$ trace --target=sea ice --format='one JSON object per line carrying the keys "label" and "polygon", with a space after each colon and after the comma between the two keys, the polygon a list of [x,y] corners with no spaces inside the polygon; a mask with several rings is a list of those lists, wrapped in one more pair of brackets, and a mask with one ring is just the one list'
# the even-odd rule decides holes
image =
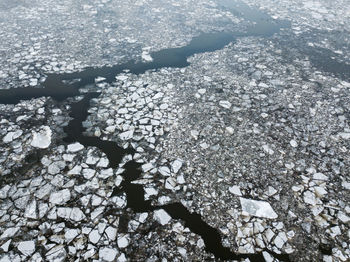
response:
{"label": "sea ice", "polygon": [[274,211],[268,202],[262,201],[253,200],[240,197],[240,201],[242,208],[242,210],[253,216],[274,219],[278,217],[278,216]]}
{"label": "sea ice", "polygon": [[231,107],[231,103],[230,102],[225,100],[221,100],[220,102],[219,100],[219,105],[224,108],[229,109]]}
{"label": "sea ice", "polygon": [[118,253],[117,251],[111,248],[104,247],[99,250],[99,258],[104,261],[114,261],[116,256]]}
{"label": "sea ice", "polygon": [[83,145],[77,142],[69,145],[68,144],[68,149],[67,147],[68,152],[70,152],[74,153],[79,151],[83,149],[84,147]]}
{"label": "sea ice", "polygon": [[171,167],[174,173],[177,173],[182,166],[183,162],[181,160],[177,159],[171,164]]}
{"label": "sea ice", "polygon": [[27,256],[31,255],[35,250],[35,245],[34,241],[23,241],[25,242],[20,242],[17,248],[18,248],[19,251],[23,254]]}
{"label": "sea ice", "polygon": [[40,131],[38,132],[33,132],[33,136],[31,144],[31,146],[38,148],[48,148],[51,143],[51,140],[52,132],[49,126],[42,126]]}
{"label": "sea ice", "polygon": [[166,225],[171,219],[171,218],[165,210],[161,209],[154,211],[154,219],[160,223],[162,225]]}

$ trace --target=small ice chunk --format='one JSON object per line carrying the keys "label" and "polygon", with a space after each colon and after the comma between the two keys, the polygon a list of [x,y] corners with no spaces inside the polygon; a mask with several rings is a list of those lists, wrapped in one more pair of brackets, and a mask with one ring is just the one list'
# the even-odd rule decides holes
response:
{"label": "small ice chunk", "polygon": [[298,147],[298,142],[297,144],[296,140],[292,139],[290,142],[290,145],[295,148]]}
{"label": "small ice chunk", "polygon": [[335,226],[331,228],[330,227],[331,233],[330,233],[334,238],[334,236],[341,235],[342,231],[341,233],[341,230],[339,226]]}
{"label": "small ice chunk", "polygon": [[127,260],[124,253],[123,253],[117,258],[117,262],[127,262]]}
{"label": "small ice chunk", "polygon": [[231,135],[234,134],[234,129],[232,127],[228,126],[229,127],[225,127],[227,128],[225,129],[227,133]]}
{"label": "small ice chunk", "polygon": [[206,93],[206,89],[202,88],[200,89],[198,89],[198,93],[202,95]]}
{"label": "small ice chunk", "polygon": [[342,186],[346,189],[350,190],[350,183],[346,181],[343,181],[342,184]]}
{"label": "small ice chunk", "polygon": [[123,140],[128,140],[132,138],[133,136],[134,131],[132,130],[130,130],[119,134],[120,139]]}
{"label": "small ice chunk", "polygon": [[32,132],[33,136],[31,143],[31,146],[44,149],[44,148],[48,148],[51,143],[51,140],[52,132],[49,126],[42,126],[40,131],[38,132]]}
{"label": "small ice chunk", "polygon": [[124,235],[124,236],[118,238],[117,243],[119,248],[124,248],[128,246],[129,244],[129,240],[128,235]]}
{"label": "small ice chunk", "polygon": [[90,232],[89,237],[89,241],[94,244],[95,244],[100,240],[101,236],[98,231],[99,230],[94,230]]}
{"label": "small ice chunk", "polygon": [[281,249],[288,239],[287,238],[286,234],[284,232],[280,232],[276,237],[274,241],[275,246],[280,249]]}
{"label": "small ice chunk", "polygon": [[12,186],[6,185],[4,187],[0,189],[0,199],[4,199],[6,198],[9,191],[11,187]]}
{"label": "small ice chunk", "polygon": [[4,137],[3,140],[4,143],[8,143],[13,141],[13,137],[15,132],[11,132],[7,133]]}
{"label": "small ice chunk", "polygon": [[340,135],[339,136],[344,139],[346,140],[350,139],[350,131],[349,133],[343,132],[338,134]]}
{"label": "small ice chunk", "polygon": [[229,192],[233,194],[238,196],[242,196],[242,194],[240,190],[240,187],[236,185],[235,185],[231,187],[229,187]]}
{"label": "small ice chunk", "polygon": [[139,221],[140,223],[144,223],[148,216],[148,213],[141,213],[139,217]]}
{"label": "small ice chunk", "polygon": [[304,196],[303,198],[305,203],[312,205],[316,205],[317,203],[316,197],[314,193],[310,191],[306,191],[304,192]]}
{"label": "small ice chunk", "polygon": [[278,217],[278,216],[274,211],[268,202],[262,201],[254,200],[243,198],[241,196],[240,201],[242,208],[242,210],[253,216],[274,219]]}
{"label": "small ice chunk", "polygon": [[186,258],[187,256],[187,252],[185,248],[179,247],[178,246],[178,251],[181,255],[181,256]]}
{"label": "small ice chunk", "polygon": [[117,80],[124,81],[128,79],[128,76],[124,75],[119,75],[115,77]]}
{"label": "small ice chunk", "polygon": [[209,145],[205,142],[203,143],[201,143],[199,144],[201,148],[206,149],[207,149],[211,146]]}
{"label": "small ice chunk", "polygon": [[177,176],[177,180],[176,178],[178,184],[185,184],[186,183],[185,179],[183,175],[181,175]]}
{"label": "small ice chunk", "polygon": [[7,241],[2,245],[1,246],[0,248],[5,252],[8,252],[10,243],[11,243],[12,239],[10,239]]}
{"label": "small ice chunk", "polygon": [[99,259],[103,261],[114,261],[118,253],[117,251],[111,248],[106,247],[102,247],[104,248],[99,249]]}
{"label": "small ice chunk", "polygon": [[315,189],[315,193],[317,197],[318,196],[320,198],[321,198],[328,193],[327,192],[323,187],[316,186],[318,187],[313,188]]}
{"label": "small ice chunk", "polygon": [[31,78],[30,81],[30,86],[36,86],[38,84],[38,80],[34,78]]}
{"label": "small ice chunk", "polygon": [[170,170],[168,167],[164,166],[160,167],[158,168],[160,169],[158,169],[161,175],[162,174],[163,176],[167,176],[167,177],[171,175]]}
{"label": "small ice chunk", "polygon": [[142,57],[143,61],[148,62],[152,62],[153,60],[152,56],[148,53],[150,52],[144,51],[142,53]]}
{"label": "small ice chunk", "polygon": [[46,252],[46,261],[65,261],[66,255],[67,255],[66,250],[63,245],[56,245]]}
{"label": "small ice chunk", "polygon": [[52,193],[49,200],[51,204],[53,204],[60,205],[65,203],[69,201],[71,197],[71,194],[69,190],[68,189],[64,189],[57,192]]}
{"label": "small ice chunk", "polygon": [[17,248],[18,248],[19,251],[24,255],[29,256],[34,253],[35,249],[35,245],[34,241],[22,241],[24,242],[20,242]]}
{"label": "small ice chunk", "polygon": [[34,199],[26,208],[24,215],[25,217],[35,219],[37,218],[36,208],[37,204],[36,205],[36,200]]}
{"label": "small ice chunk", "polygon": [[320,180],[324,181],[328,180],[328,177],[325,175],[321,173],[316,173],[313,175],[313,179],[316,180]]}
{"label": "small ice chunk", "polygon": [[191,130],[190,133],[192,137],[196,140],[198,139],[199,133],[197,130]]}
{"label": "small ice chunk", "polygon": [[263,254],[262,252],[264,258],[266,262],[273,262],[274,260],[274,259],[268,252],[264,251],[263,250]]}
{"label": "small ice chunk", "polygon": [[182,166],[183,162],[181,160],[177,159],[171,164],[172,171],[175,173],[177,173]]}
{"label": "small ice chunk", "polygon": [[81,173],[82,167],[79,165],[77,165],[67,173],[70,175],[79,175]]}
{"label": "small ice chunk", "polygon": [[166,103],[162,104],[161,104],[159,108],[162,110],[164,110],[168,108],[170,106]]}
{"label": "small ice chunk", "polygon": [[67,243],[69,243],[73,240],[74,240],[75,237],[78,236],[79,232],[77,229],[68,229],[65,233],[65,239]]}
{"label": "small ice chunk", "polygon": [[344,223],[348,223],[350,221],[350,217],[349,217],[344,213],[340,211],[337,216],[339,220],[343,222]]}
{"label": "small ice chunk", "polygon": [[68,145],[68,152],[72,152],[73,153],[77,152],[83,149],[84,147],[83,145],[78,142]]}
{"label": "small ice chunk", "polygon": [[268,189],[267,195],[270,196],[272,196],[278,192],[276,189],[271,186],[269,186]]}
{"label": "small ice chunk", "polygon": [[156,195],[158,194],[158,190],[154,189],[156,188],[147,187],[143,190],[145,190],[145,195],[149,197],[150,196]]}
{"label": "small ice chunk", "polygon": [[110,226],[106,228],[105,232],[110,240],[113,241],[115,241],[117,233],[117,229],[113,227]]}
{"label": "small ice chunk", "polygon": [[95,83],[98,83],[103,81],[107,79],[104,77],[99,77],[101,76],[95,78]]}
{"label": "small ice chunk", "polygon": [[263,145],[262,147],[265,152],[271,155],[275,154],[274,153],[273,149],[268,145]]}
{"label": "small ice chunk", "polygon": [[230,102],[225,100],[221,100],[220,102],[219,100],[219,105],[224,108],[229,109],[230,108],[232,104]]}
{"label": "small ice chunk", "polygon": [[142,164],[141,168],[143,172],[147,172],[151,170],[153,168],[153,164],[151,163],[147,163],[143,165]]}
{"label": "small ice chunk", "polygon": [[162,225],[166,225],[171,219],[171,218],[168,214],[164,209],[161,209],[154,211],[154,219],[160,223]]}
{"label": "small ice chunk", "polygon": [[104,168],[108,167],[109,163],[109,162],[108,158],[102,157],[104,158],[101,158],[97,164],[97,167],[101,167]]}
{"label": "small ice chunk", "polygon": [[14,236],[18,231],[21,228],[17,227],[12,227],[14,228],[10,228],[6,229],[0,237],[0,240],[2,240],[6,238],[10,238]]}
{"label": "small ice chunk", "polygon": [[82,220],[86,218],[84,213],[78,208],[74,208],[60,207],[61,208],[57,208],[57,214],[58,216],[63,218],[70,219],[77,222]]}

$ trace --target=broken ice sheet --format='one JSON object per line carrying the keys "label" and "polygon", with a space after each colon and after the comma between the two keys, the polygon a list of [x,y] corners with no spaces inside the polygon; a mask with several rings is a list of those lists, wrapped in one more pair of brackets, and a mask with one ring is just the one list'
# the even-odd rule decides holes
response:
{"label": "broken ice sheet", "polygon": [[253,200],[240,197],[240,202],[242,207],[242,211],[246,212],[251,215],[253,216],[274,219],[278,217],[278,216],[274,211],[268,202],[264,201]]}

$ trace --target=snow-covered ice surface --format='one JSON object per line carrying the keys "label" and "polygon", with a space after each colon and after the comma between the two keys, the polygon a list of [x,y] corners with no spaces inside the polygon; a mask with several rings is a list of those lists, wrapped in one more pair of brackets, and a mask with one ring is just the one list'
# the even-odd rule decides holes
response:
{"label": "snow-covered ice surface", "polygon": [[[226,260],[248,260],[252,258],[241,254],[256,254],[267,261],[350,261],[350,92],[350,38],[350,2],[342,0],[302,1],[242,0],[254,10],[262,9],[274,19],[285,19],[291,22],[291,27],[286,27],[267,37],[256,32],[248,36],[242,35],[222,49],[196,54],[188,59],[189,65],[182,68],[163,68],[139,74],[123,72],[110,81],[96,75],[87,82],[94,83],[80,89],[81,95],[57,101],[49,97],[39,97],[9,105],[13,96],[1,97],[0,114],[0,261],[144,261],[214,261],[220,252],[224,261],[227,248],[237,256]],[[148,0],[126,1],[101,0],[75,1],[16,1],[0,0],[0,89],[25,87],[35,93],[49,76],[82,71],[83,78],[85,68],[121,64],[132,59],[149,64],[155,61],[151,53],[164,49],[185,46],[201,33],[226,32],[243,32],[255,24],[232,7],[236,6],[247,7],[236,1]],[[79,83],[78,79],[67,79],[63,84],[72,85]]]}

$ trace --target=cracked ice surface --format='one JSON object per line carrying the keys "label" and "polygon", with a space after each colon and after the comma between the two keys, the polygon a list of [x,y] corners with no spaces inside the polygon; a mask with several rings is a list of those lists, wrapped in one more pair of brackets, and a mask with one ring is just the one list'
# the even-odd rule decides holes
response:
{"label": "cracked ice surface", "polygon": [[[214,260],[213,254],[206,252],[203,239],[189,230],[181,220],[173,219],[162,209],[137,214],[127,208],[126,195],[118,192],[123,182],[123,165],[131,159],[141,164],[142,176],[131,183],[144,186],[144,197],[154,205],[181,202],[189,211],[199,213],[205,222],[219,230],[224,245],[241,254],[260,252],[267,249],[279,253],[289,253],[294,260],[346,261],[350,258],[349,155],[349,79],[330,70],[349,64],[349,39],[346,33],[350,26],[347,1],[278,1],[245,0],[248,5],[261,7],[275,17],[289,18],[293,25],[269,38],[255,37],[241,38],[221,50],[196,55],[187,59],[192,65],[182,69],[168,68],[135,75],[125,72],[117,76],[113,83],[106,83],[104,77],[96,77],[94,85],[81,89],[82,93],[91,89],[102,93],[90,102],[89,115],[83,124],[88,135],[135,149],[136,153],[126,156],[115,170],[109,168],[109,161],[103,153],[75,142],[63,142],[63,128],[69,121],[70,104],[80,100],[73,97],[59,103],[49,98],[37,98],[14,105],[0,105],[1,176],[0,191],[0,237],[1,259],[12,261],[32,261],[96,260],[117,261],[142,260],[147,256],[149,261],[168,260]],[[48,74],[79,71],[88,66],[120,64],[132,58],[150,63],[152,51],[184,45],[201,32],[243,30],[249,22],[221,8],[211,1],[60,1],[5,1],[7,5],[0,3],[0,23],[1,55],[0,88],[39,87]],[[273,258],[265,250],[262,255],[270,262]],[[321,247],[330,255],[321,254]],[[305,242],[310,243],[305,251]]]}

